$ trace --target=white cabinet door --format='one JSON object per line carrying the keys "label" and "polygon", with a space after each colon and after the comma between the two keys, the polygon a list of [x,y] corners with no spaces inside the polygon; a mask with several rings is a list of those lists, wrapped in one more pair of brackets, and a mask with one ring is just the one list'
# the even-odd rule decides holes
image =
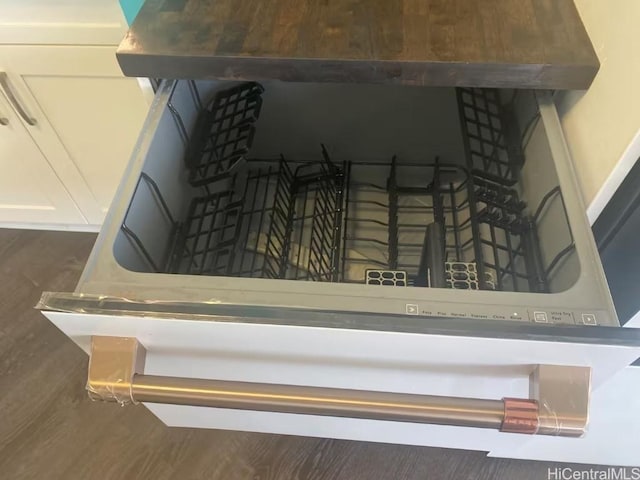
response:
{"label": "white cabinet door", "polygon": [[45,224],[49,227],[61,224],[68,225],[77,225],[86,224],[86,221],[54,172],[27,132],[5,96],[0,93],[0,157],[0,226],[4,227],[17,225],[37,227]]}
{"label": "white cabinet door", "polygon": [[123,77],[115,58],[115,47],[89,46],[30,46],[0,46],[0,58],[4,58],[4,66],[0,65],[0,71],[6,71],[11,88],[25,110],[38,123],[25,126],[48,160],[91,225],[101,225],[137,138],[148,109],[148,102],[137,80]]}

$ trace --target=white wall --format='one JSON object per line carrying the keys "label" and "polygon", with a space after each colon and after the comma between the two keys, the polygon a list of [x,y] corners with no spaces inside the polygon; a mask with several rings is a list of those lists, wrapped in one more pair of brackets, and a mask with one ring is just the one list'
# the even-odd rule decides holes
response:
{"label": "white wall", "polygon": [[640,154],[640,36],[638,32],[638,22],[640,18],[640,0],[574,0],[578,9],[601,63],[601,68],[588,92],[571,92],[557,94],[558,104],[567,140],[577,166],[579,178],[587,205],[589,218],[593,223]]}

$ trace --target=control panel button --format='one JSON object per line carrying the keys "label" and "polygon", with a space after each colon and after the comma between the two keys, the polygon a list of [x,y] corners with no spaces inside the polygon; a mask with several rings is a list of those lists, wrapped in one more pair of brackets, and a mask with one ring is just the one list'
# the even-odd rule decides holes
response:
{"label": "control panel button", "polygon": [[534,322],[539,323],[548,323],[548,319],[547,314],[546,312],[539,311],[535,311],[533,317]]}
{"label": "control panel button", "polygon": [[529,310],[528,312],[530,321],[536,323],[559,324],[575,324],[573,312],[566,310],[554,309],[546,311],[538,310]]}
{"label": "control panel button", "polygon": [[595,314],[589,313],[583,313],[582,316],[582,320],[583,324],[588,325],[597,325],[597,322]]}
{"label": "control panel button", "polygon": [[406,304],[406,313],[412,315],[418,315],[418,305],[414,304]]}

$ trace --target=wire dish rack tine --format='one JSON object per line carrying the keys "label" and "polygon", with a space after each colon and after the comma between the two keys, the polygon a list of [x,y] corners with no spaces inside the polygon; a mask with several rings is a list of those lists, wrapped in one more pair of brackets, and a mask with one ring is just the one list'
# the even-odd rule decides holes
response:
{"label": "wire dish rack tine", "polygon": [[128,220],[134,202],[131,202],[127,208],[121,225],[121,229],[132,245],[137,250],[152,269],[156,273],[166,270],[166,266],[171,253],[174,238],[178,231],[178,225],[172,213],[157,184],[146,172],[142,172],[136,184],[132,198],[136,199],[141,183],[147,185],[168,225],[170,230],[168,245],[162,259],[154,260],[152,255],[145,246],[144,243],[135,231],[127,225]]}

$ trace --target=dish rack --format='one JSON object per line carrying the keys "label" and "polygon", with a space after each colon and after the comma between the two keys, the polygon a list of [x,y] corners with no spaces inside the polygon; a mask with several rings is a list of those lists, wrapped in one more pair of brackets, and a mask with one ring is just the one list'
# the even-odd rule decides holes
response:
{"label": "dish rack", "polygon": [[[468,159],[464,166],[445,163],[436,158],[430,163],[404,163],[395,157],[384,163],[333,161],[327,148],[321,144],[319,162],[301,162],[296,159],[261,160],[248,157],[262,103],[263,87],[251,81],[220,92],[199,117],[186,158],[189,182],[199,193],[192,198],[182,218],[174,220],[152,179],[145,177],[172,225],[169,246],[163,260],[153,264],[154,270],[168,273],[334,282],[403,287],[429,287],[480,290],[547,292],[548,285],[537,239],[535,216],[529,215],[526,204],[520,200],[516,183],[522,155],[502,127],[508,115],[501,110],[496,95],[484,89],[458,89],[458,99]],[[149,260],[143,244],[126,225],[126,217],[122,228]]]}
{"label": "dish rack", "polygon": [[179,230],[169,269],[172,273],[218,275],[299,280],[335,281],[338,271],[339,249],[342,220],[342,197],[344,190],[342,169],[334,165],[323,146],[321,162],[299,165],[294,169],[283,156],[275,165],[270,162],[254,162],[236,177],[229,190],[195,198],[190,205],[184,222]]}
{"label": "dish rack", "polygon": [[[349,233],[344,237],[341,282],[358,283],[365,277],[367,284],[392,284],[375,279],[384,279],[386,272],[389,280],[406,276],[406,286],[434,287],[483,290],[546,291],[547,285],[540,264],[540,255],[533,221],[525,212],[526,205],[520,201],[515,190],[469,174],[466,168],[436,162],[432,164],[400,164],[394,158],[387,166],[389,172],[386,184],[356,181],[353,175],[348,175],[347,204],[344,230]],[[406,179],[424,177],[433,179],[425,186],[407,185],[397,179],[401,176]],[[357,168],[372,168],[368,165],[350,164],[350,174]],[[359,273],[355,265],[362,265],[363,275]]]}
{"label": "dish rack", "polygon": [[255,130],[255,124],[261,112],[263,87],[256,82],[246,82],[218,93],[206,108],[202,109],[198,117],[186,155],[186,162],[190,171],[189,180],[192,185],[206,187],[223,179],[228,179],[237,166],[243,161],[251,146]]}

